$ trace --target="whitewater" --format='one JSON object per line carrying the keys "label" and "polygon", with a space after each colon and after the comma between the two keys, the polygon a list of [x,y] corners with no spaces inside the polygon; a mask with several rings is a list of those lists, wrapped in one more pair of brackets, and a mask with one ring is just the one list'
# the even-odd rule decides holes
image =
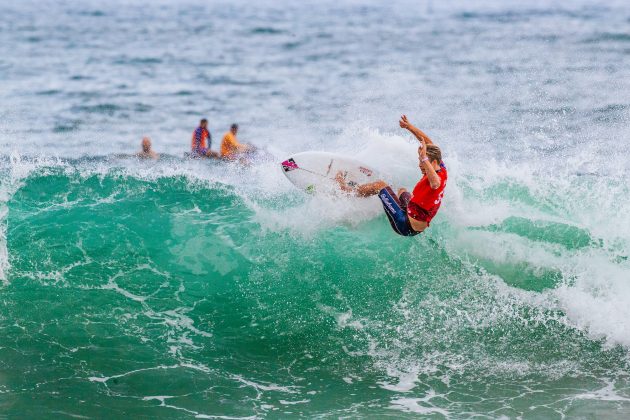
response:
{"label": "whitewater", "polygon": [[[630,7],[624,2],[456,2],[288,2],[231,2],[67,1],[0,3],[0,417],[305,418],[623,418],[630,415],[630,149]],[[393,186],[413,187],[419,176],[415,141],[396,125],[403,112],[441,147],[450,174],[443,205],[427,232],[412,239],[394,235],[377,199],[311,195],[299,191],[283,176],[279,163],[292,153],[315,149],[351,156],[378,170]],[[231,123],[240,123],[239,137],[266,151],[250,165],[185,159],[192,131],[203,116],[209,118],[214,148]],[[162,159],[148,162],[122,156],[138,151],[142,135],[149,135]]]}

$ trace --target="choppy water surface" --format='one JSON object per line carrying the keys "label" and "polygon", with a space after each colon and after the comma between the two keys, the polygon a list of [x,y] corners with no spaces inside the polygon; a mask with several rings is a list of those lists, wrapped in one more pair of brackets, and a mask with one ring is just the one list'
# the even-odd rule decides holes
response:
{"label": "choppy water surface", "polygon": [[[392,2],[259,3],[26,1],[0,4],[0,363],[0,416],[15,417],[315,417],[429,417],[622,418],[630,415],[630,167],[627,162],[630,113],[630,7],[623,2],[524,3]],[[410,187],[418,179],[414,144],[395,124],[404,112],[443,147],[450,178],[444,205],[428,232],[411,240],[394,236],[376,201],[303,195],[287,182],[276,163],[287,154],[311,149],[350,154],[382,171],[393,184]],[[249,166],[183,160],[194,125],[205,115],[216,140],[233,121],[241,123],[241,138],[265,148],[270,155]],[[119,158],[117,154],[134,152],[145,133],[165,158],[155,163]]]}

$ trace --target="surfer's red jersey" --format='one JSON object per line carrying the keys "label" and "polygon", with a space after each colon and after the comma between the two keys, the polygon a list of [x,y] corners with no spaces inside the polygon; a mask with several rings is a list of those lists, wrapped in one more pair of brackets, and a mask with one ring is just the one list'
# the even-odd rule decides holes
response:
{"label": "surfer's red jersey", "polygon": [[431,188],[428,177],[424,175],[414,188],[408,211],[409,216],[415,219],[429,223],[435,215],[440,207],[448,175],[445,165],[441,164],[439,170],[435,172],[439,175],[441,182],[440,186],[436,189]]}

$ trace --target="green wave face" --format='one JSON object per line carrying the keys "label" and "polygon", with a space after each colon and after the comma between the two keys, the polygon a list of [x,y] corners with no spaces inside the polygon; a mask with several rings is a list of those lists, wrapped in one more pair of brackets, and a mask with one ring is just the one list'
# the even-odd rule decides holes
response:
{"label": "green wave face", "polygon": [[[307,234],[282,221],[284,213],[296,207],[311,218],[308,208],[319,197],[284,191],[274,194],[244,194],[241,187],[214,182],[193,181],[185,175],[142,177],[114,169],[99,173],[54,167],[36,170],[21,182],[7,203],[6,240],[9,262],[0,308],[0,328],[3,332],[0,359],[4,368],[0,377],[0,406],[7,415],[36,416],[43,411],[99,416],[107,406],[109,415],[164,417],[193,415],[264,416],[379,416],[420,412],[436,417],[476,413],[490,415],[549,417],[575,410],[597,410],[598,415],[628,413],[629,405],[584,397],[611,386],[620,395],[628,392],[626,342],[565,302],[587,288],[575,267],[576,259],[607,257],[609,271],[625,268],[621,245],[599,240],[586,228],[561,222],[571,212],[529,195],[527,187],[510,182],[472,190],[475,180],[455,179],[450,187],[463,203],[495,202],[529,202],[538,216],[511,216],[491,223],[469,226],[458,216],[456,199],[450,202],[425,235],[412,239],[396,237],[378,209],[360,221],[324,224]],[[606,290],[589,295],[606,306]],[[273,224],[267,218],[280,214]]]}

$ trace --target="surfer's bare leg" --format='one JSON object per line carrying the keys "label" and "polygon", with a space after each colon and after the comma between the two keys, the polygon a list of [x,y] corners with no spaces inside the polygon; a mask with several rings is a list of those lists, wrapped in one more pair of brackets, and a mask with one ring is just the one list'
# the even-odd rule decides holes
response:
{"label": "surfer's bare leg", "polygon": [[356,194],[361,197],[368,197],[374,195],[378,195],[379,191],[388,186],[389,185],[382,180],[371,183],[359,185],[356,189]]}
{"label": "surfer's bare leg", "polygon": [[340,189],[345,192],[354,194],[360,197],[367,197],[378,194],[381,189],[387,187],[387,184],[383,181],[378,181],[371,183],[359,185],[355,188],[348,186],[345,179],[344,175],[341,171],[336,174],[335,179],[339,185]]}

